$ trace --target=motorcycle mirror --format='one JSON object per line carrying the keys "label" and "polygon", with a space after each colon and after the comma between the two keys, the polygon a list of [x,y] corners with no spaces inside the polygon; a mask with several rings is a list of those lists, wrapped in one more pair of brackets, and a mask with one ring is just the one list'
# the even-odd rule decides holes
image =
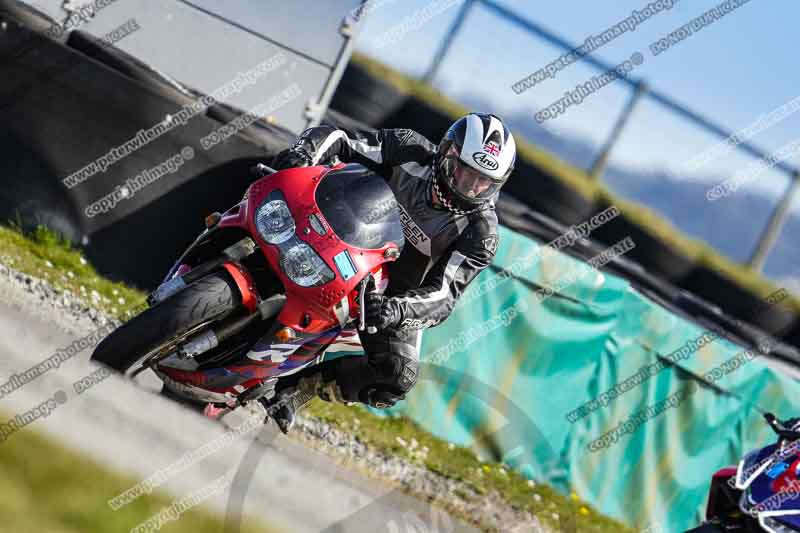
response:
{"label": "motorcycle mirror", "polygon": [[764,418],[773,430],[781,439],[794,440],[800,439],[800,432],[789,429],[782,423],[771,413],[764,413]]}
{"label": "motorcycle mirror", "polygon": [[768,424],[774,428],[776,427],[776,424],[777,420],[774,414],[768,412],[763,414],[763,416]]}

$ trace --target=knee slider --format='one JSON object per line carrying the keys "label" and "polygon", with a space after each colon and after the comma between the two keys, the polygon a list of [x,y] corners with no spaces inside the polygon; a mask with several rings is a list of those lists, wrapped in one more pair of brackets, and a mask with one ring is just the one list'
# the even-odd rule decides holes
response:
{"label": "knee slider", "polygon": [[401,373],[399,379],[399,384],[404,393],[409,391],[413,388],[417,381],[419,372],[419,363],[415,360],[405,359],[403,363]]}

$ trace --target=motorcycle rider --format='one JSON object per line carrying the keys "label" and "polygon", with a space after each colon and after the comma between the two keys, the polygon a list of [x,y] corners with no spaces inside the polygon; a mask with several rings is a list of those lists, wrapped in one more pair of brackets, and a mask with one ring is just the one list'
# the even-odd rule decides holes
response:
{"label": "motorcycle rider", "polygon": [[418,133],[409,129],[383,129],[376,131],[353,131],[326,126],[309,128],[300,135],[295,144],[275,157],[273,167],[278,169],[326,164],[337,161],[359,163],[385,178],[397,198],[406,244],[398,260],[389,266],[389,284],[383,294],[368,292],[366,298],[366,325],[378,328],[376,333],[358,332],[367,357],[342,357],[315,365],[281,380],[283,384],[273,399],[265,404],[275,406],[272,416],[285,434],[294,424],[296,412],[316,395],[328,401],[360,402],[379,408],[390,407],[404,397],[417,381],[422,330],[445,321],[467,285],[493,260],[498,243],[497,220],[494,205],[500,189],[513,171],[516,157],[515,141],[510,131],[498,117],[492,114],[470,113],[454,122],[437,146]]}

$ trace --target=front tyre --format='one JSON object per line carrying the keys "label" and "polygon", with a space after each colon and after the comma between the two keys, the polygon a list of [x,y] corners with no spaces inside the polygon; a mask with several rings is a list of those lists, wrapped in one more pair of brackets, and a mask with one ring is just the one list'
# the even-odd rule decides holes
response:
{"label": "front tyre", "polygon": [[217,272],[199,279],[172,296],[139,314],[115,330],[98,344],[90,359],[126,375],[129,370],[139,366],[149,354],[204,323],[225,316],[238,307],[241,302],[241,296],[233,283],[225,273]]}

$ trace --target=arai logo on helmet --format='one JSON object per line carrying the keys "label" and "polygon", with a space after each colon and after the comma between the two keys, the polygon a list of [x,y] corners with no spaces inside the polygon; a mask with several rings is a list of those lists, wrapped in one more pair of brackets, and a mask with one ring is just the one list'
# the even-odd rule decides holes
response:
{"label": "arai logo on helmet", "polygon": [[472,156],[475,162],[482,167],[492,171],[496,170],[499,166],[499,164],[494,157],[490,155],[483,152],[475,152]]}

